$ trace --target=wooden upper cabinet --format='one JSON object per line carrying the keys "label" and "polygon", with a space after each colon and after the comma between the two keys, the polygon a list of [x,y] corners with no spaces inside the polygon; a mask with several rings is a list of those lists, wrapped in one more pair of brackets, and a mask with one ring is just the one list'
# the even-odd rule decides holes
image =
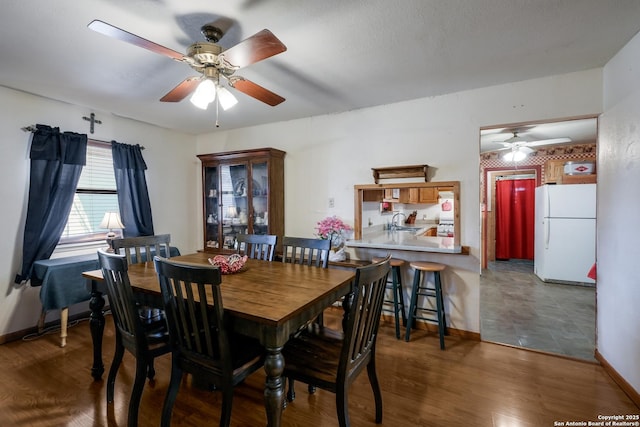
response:
{"label": "wooden upper cabinet", "polygon": [[544,181],[546,184],[553,183],[561,183],[564,172],[564,164],[567,160],[550,160],[545,163]]}
{"label": "wooden upper cabinet", "polygon": [[381,189],[376,189],[372,190],[367,190],[363,191],[363,201],[366,202],[382,202],[382,201],[384,197],[384,191]]}
{"label": "wooden upper cabinet", "polygon": [[405,185],[399,188],[391,187],[385,187],[370,189],[364,189],[362,192],[362,202],[385,202],[405,204],[437,204],[439,199],[439,193],[446,191],[453,192],[454,188],[450,186],[408,187]]}
{"label": "wooden upper cabinet", "polygon": [[430,187],[428,188],[420,188],[419,195],[419,203],[435,204],[438,203],[438,187]]}
{"label": "wooden upper cabinet", "polygon": [[393,202],[399,202],[400,200],[400,189],[398,188],[385,188],[384,191],[384,201]]}
{"label": "wooden upper cabinet", "polygon": [[437,187],[428,187],[426,188],[412,188],[402,189],[406,191],[401,192],[401,196],[403,193],[406,194],[406,199],[402,201],[402,196],[400,201],[404,203],[415,204],[434,204],[438,202],[438,191],[439,191]]}

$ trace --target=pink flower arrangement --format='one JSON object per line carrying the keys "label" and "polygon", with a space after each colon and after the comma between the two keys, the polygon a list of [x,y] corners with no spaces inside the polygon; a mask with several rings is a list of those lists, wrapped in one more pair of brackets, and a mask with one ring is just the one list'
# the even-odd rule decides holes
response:
{"label": "pink flower arrangement", "polygon": [[339,218],[336,216],[330,216],[318,222],[316,228],[316,236],[322,239],[330,239],[333,246],[340,246],[343,242],[344,234],[353,230],[351,226],[345,223]]}

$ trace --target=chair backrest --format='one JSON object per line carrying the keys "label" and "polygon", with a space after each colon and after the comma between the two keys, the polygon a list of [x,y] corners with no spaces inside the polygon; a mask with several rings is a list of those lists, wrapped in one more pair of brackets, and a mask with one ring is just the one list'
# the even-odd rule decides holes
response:
{"label": "chair backrest", "polygon": [[296,237],[284,236],[282,241],[283,247],[282,261],[286,263],[295,263],[326,268],[328,265],[328,255],[331,245],[331,241],[327,239],[304,238]]}
{"label": "chair backrest", "polygon": [[171,341],[179,356],[200,364],[205,364],[220,376],[229,378],[232,374],[230,350],[226,329],[223,322],[223,304],[220,290],[221,274],[217,267],[205,265],[187,265],[175,263],[167,259],[155,256],[154,261],[160,284]]}
{"label": "chair backrest", "polygon": [[139,315],[128,274],[128,264],[125,256],[117,254],[109,253],[99,250],[98,257],[104,279],[107,286],[107,293],[111,310],[114,320],[115,325],[122,337],[123,343],[127,348],[132,349],[134,345],[139,346],[145,346],[137,348],[146,348],[147,343],[143,325]]}
{"label": "chair backrest", "polygon": [[161,235],[145,236],[124,238],[112,239],[112,246],[115,253],[121,253],[121,248],[127,258],[129,264],[139,263],[153,260],[153,256],[156,255],[163,257],[170,257],[170,234],[163,234]]}
{"label": "chair backrest", "polygon": [[338,369],[338,381],[345,380],[350,382],[368,362],[374,353],[387,279],[390,269],[390,255],[380,262],[357,268],[354,285],[354,290],[351,298],[344,302],[348,307],[348,317],[343,323],[344,339],[340,362]]}
{"label": "chair backrest", "polygon": [[242,252],[250,258],[271,261],[273,260],[277,239],[276,235],[241,234],[240,234],[236,236],[236,238],[238,245],[238,251]]}

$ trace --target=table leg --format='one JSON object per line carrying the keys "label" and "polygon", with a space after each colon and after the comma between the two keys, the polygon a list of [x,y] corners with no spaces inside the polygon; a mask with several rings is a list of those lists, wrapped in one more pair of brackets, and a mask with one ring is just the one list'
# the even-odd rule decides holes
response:
{"label": "table leg", "polygon": [[40,315],[37,326],[38,330],[38,334],[40,335],[44,332],[44,328],[47,311],[43,308]]}
{"label": "table leg", "polygon": [[68,307],[65,307],[61,309],[60,314],[60,318],[61,330],[60,335],[61,341],[60,346],[65,348],[66,344],[68,324],[68,315],[69,311]]}
{"label": "table leg", "polygon": [[279,427],[281,423],[284,393],[284,382],[282,376],[285,362],[281,352],[282,346],[278,347],[267,347],[267,353],[264,364],[264,368],[266,373],[265,391],[264,392],[265,406],[267,417],[268,427]]}
{"label": "table leg", "polygon": [[97,289],[97,285],[95,281],[91,281],[91,297],[89,306],[91,311],[89,323],[90,327],[93,345],[93,365],[91,371],[92,377],[96,380],[100,380],[102,375],[104,372],[104,365],[102,359],[102,341],[105,323],[103,309],[105,302],[102,292]]}

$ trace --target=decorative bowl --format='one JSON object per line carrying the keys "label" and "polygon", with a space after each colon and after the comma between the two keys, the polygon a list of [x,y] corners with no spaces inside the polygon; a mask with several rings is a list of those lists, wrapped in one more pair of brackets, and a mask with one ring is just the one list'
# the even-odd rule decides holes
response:
{"label": "decorative bowl", "polygon": [[212,258],[209,258],[208,260],[210,264],[219,268],[222,275],[223,274],[233,274],[239,272],[244,266],[248,258],[246,255],[242,256],[238,254],[232,254],[228,256],[222,255],[217,255]]}

